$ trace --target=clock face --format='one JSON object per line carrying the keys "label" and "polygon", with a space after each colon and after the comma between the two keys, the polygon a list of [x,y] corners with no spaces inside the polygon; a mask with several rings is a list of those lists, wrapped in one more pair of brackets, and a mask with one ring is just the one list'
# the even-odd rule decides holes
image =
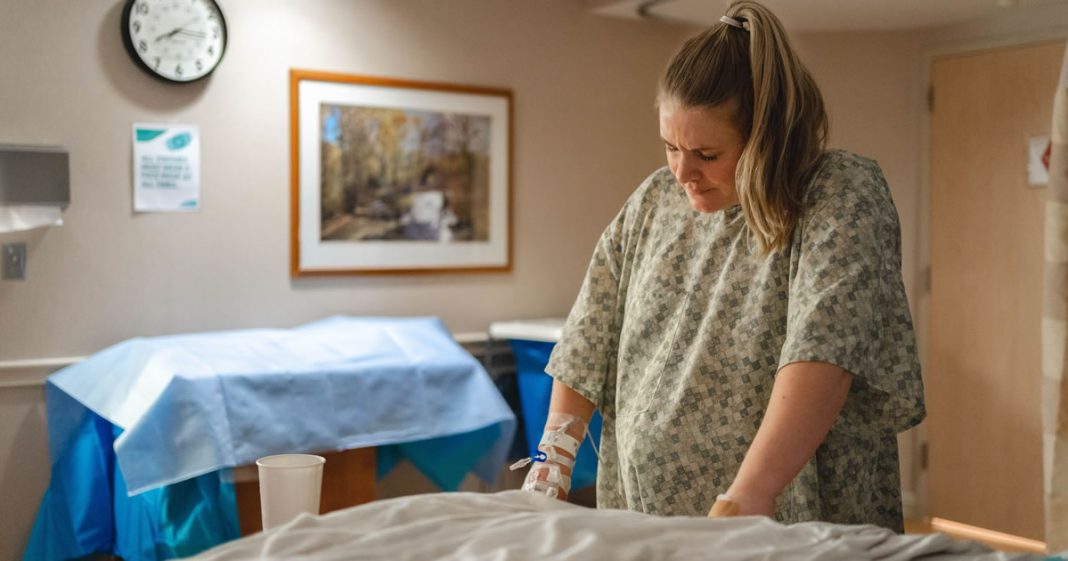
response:
{"label": "clock face", "polygon": [[223,15],[214,0],[127,0],[122,19],[123,38],[127,50],[138,65],[157,78],[173,82],[191,82],[202,78],[211,73],[221,60],[226,47],[227,31]]}

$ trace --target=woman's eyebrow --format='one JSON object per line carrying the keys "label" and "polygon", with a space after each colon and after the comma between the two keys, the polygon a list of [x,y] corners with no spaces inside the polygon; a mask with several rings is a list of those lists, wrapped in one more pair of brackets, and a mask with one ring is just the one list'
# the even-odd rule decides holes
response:
{"label": "woman's eyebrow", "polygon": [[[713,146],[701,146],[693,148],[683,148],[687,151],[694,152],[706,152],[718,150]],[[666,144],[673,147],[680,148],[666,139],[665,139],[661,136],[661,140]]]}

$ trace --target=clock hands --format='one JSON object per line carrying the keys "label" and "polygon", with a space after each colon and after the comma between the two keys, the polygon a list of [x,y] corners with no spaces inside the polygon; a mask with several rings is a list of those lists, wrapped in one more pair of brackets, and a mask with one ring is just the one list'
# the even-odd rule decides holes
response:
{"label": "clock hands", "polygon": [[226,22],[216,0],[121,0],[125,3],[122,16],[122,39],[128,53],[140,68],[155,78],[172,83],[187,83],[203,79],[215,70],[226,48],[227,38]]}
{"label": "clock hands", "polygon": [[167,33],[162,34],[155,38],[154,42],[158,42],[165,38],[170,38],[179,33],[183,33],[191,35],[198,34],[201,38],[205,35],[202,33],[185,30],[184,28],[198,19],[194,18],[185,23],[180,26]]}

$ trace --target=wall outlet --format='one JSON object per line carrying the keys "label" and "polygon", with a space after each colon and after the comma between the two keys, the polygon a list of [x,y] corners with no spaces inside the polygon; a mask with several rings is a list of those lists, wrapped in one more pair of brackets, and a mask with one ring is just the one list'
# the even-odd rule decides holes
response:
{"label": "wall outlet", "polygon": [[2,250],[2,276],[3,280],[25,280],[26,256],[26,243],[12,243],[10,244],[4,244]]}

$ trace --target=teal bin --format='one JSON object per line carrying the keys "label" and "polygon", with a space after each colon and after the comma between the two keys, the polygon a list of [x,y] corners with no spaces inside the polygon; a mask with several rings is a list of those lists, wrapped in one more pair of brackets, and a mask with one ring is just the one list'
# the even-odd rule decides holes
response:
{"label": "teal bin", "polygon": [[[550,319],[493,323],[490,328],[491,337],[502,339],[508,339],[516,361],[517,383],[524,435],[529,452],[533,455],[541,438],[544,426],[547,419],[553,379],[544,371],[551,353],[559,336],[563,321]],[[596,482],[597,457],[589,437],[581,445],[572,477],[572,490],[578,490],[591,486]],[[591,420],[589,431],[594,441],[599,445],[602,420],[598,411]]]}

